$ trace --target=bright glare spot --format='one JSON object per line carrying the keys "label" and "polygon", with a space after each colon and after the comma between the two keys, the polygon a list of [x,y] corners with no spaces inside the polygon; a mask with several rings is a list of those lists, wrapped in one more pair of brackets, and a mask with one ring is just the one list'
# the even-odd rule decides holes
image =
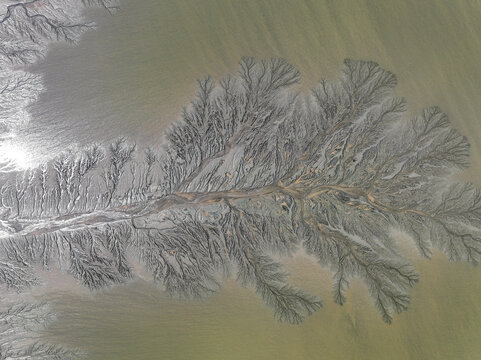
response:
{"label": "bright glare spot", "polygon": [[8,163],[9,165],[14,167],[20,170],[29,168],[31,166],[28,154],[26,150],[21,146],[17,144],[13,143],[5,143],[0,146],[0,162],[4,163]]}

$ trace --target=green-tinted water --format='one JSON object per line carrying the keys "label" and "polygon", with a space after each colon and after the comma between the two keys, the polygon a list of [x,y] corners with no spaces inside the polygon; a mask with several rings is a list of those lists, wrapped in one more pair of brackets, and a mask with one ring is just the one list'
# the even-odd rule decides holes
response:
{"label": "green-tinted water", "polygon": [[299,326],[278,323],[273,318],[271,312],[252,291],[241,287],[232,280],[228,281],[220,293],[203,301],[180,301],[167,298],[161,292],[144,282],[138,282],[126,287],[104,292],[93,298],[65,296],[58,307],[61,319],[50,329],[56,340],[90,351],[89,359],[210,359],[214,360],[267,359],[343,359],[391,359],[395,360],[418,359],[479,359],[481,351],[481,285],[479,281],[481,269],[464,264],[449,263],[443,256],[437,255],[431,261],[421,260],[415,263],[423,278],[412,292],[412,303],[408,311],[396,317],[392,325],[383,323],[364,287],[360,282],[355,282],[348,294],[348,302],[343,308],[331,302],[329,274],[305,258],[290,261],[291,281],[318,295],[324,300],[324,307]]}
{"label": "green-tinted water", "polygon": [[[100,24],[98,31],[86,35],[78,48],[57,47],[37,69],[46,73],[47,92],[33,110],[40,122],[32,137],[55,136],[55,147],[68,142],[73,134],[82,142],[128,135],[152,142],[178,114],[195,89],[195,79],[207,73],[217,77],[234,70],[240,57],[246,55],[259,57],[282,56],[298,67],[303,75],[302,87],[308,89],[321,77],[336,78],[344,57],[375,60],[398,76],[397,94],[407,98],[410,112],[415,113],[425,106],[440,105],[460,131],[467,136],[472,146],[473,165],[466,176],[479,183],[481,171],[481,100],[481,21],[481,4],[477,1],[273,1],[241,1],[219,0],[187,1],[124,1],[121,13],[113,17],[94,12]],[[432,261],[420,260],[415,262],[422,279],[413,291],[412,305],[406,313],[395,317],[393,325],[385,325],[375,310],[362,285],[356,282],[349,293],[347,306],[339,307],[331,302],[329,274],[302,258],[291,262],[294,283],[321,296],[325,306],[300,326],[278,324],[253,292],[229,281],[218,295],[199,303],[171,301],[145,283],[140,282],[100,294],[93,301],[86,297],[65,297],[58,306],[60,319],[50,330],[56,340],[88,350],[94,359],[481,359],[481,270],[464,264],[450,264],[439,254]],[[54,133],[50,126],[63,126],[62,131]]]}

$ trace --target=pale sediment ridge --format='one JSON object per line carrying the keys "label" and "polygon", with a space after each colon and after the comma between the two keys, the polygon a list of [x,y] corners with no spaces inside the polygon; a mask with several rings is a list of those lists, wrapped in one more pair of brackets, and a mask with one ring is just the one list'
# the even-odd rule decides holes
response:
{"label": "pale sediment ridge", "polygon": [[[16,172],[31,166],[26,155],[16,142],[18,131],[28,125],[32,118],[26,108],[38,99],[39,94],[45,89],[40,75],[30,73],[27,68],[39,59],[45,57],[51,43],[61,41],[73,44],[78,42],[83,32],[95,26],[82,16],[85,6],[100,6],[113,13],[117,7],[117,0],[51,0],[10,1],[0,0],[0,173]],[[25,305],[19,297],[13,301],[5,295],[6,289],[2,287],[2,300],[0,304],[0,358],[5,359],[21,358],[26,359],[67,359],[78,355],[75,351],[65,350],[60,346],[53,346],[38,342],[38,332],[44,329],[55,318],[46,304],[34,302]],[[11,230],[11,226],[2,220],[0,225],[2,234]],[[3,270],[1,277],[5,278],[6,274]],[[3,261],[1,266],[6,266]]]}
{"label": "pale sediment ridge", "polygon": [[66,152],[40,167],[17,174],[0,188],[0,214],[8,234],[0,239],[0,282],[13,291],[22,292],[41,283],[36,269],[56,269],[68,274],[90,290],[123,283],[136,276],[132,255],[170,296],[185,298],[202,298],[218,291],[225,276],[235,273],[241,285],[253,287],[278,320],[297,324],[321,307],[321,302],[314,296],[292,286],[279,258],[294,254],[301,248],[333,272],[332,296],[335,302],[342,305],[347,301],[346,293],[352,278],[360,278],[365,284],[384,322],[391,323],[395,314],[407,310],[410,302],[410,290],[420,279],[410,261],[404,257],[390,235],[393,227],[407,233],[413,240],[421,255],[429,258],[436,247],[451,259],[478,263],[481,259],[481,192],[473,184],[447,181],[453,173],[468,166],[469,148],[466,138],[452,128],[445,114],[437,107],[425,108],[419,116],[404,121],[405,100],[392,95],[398,79],[375,62],[345,59],[341,77],[333,82],[322,80],[304,100],[290,88],[300,80],[300,72],[283,59],[258,60],[246,57],[240,61],[238,75],[230,75],[216,83],[209,77],[199,80],[198,94],[166,134],[167,144],[161,156],[148,148],[141,156],[136,156],[136,145],[121,137],[106,149],[95,144],[83,150]]}

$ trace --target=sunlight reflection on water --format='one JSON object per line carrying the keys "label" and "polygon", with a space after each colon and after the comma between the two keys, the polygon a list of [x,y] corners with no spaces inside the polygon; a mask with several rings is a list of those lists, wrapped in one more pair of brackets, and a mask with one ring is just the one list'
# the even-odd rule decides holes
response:
{"label": "sunlight reflection on water", "polygon": [[35,161],[32,161],[32,155],[27,148],[27,147],[15,142],[15,138],[0,142],[0,172],[4,172],[24,170],[33,167],[37,165]]}
{"label": "sunlight reflection on water", "polygon": [[[309,88],[322,76],[336,78],[344,56],[374,60],[397,75],[399,82],[396,94],[407,98],[410,112],[416,113],[424,106],[441,105],[460,132],[467,136],[472,146],[471,180],[479,182],[481,170],[481,125],[479,121],[481,84],[479,5],[461,1],[441,2],[431,1],[291,1],[166,1],[144,0],[140,2],[125,1],[121,13],[114,17],[92,10],[100,25],[98,30],[87,34],[78,47],[56,46],[45,60],[35,66],[34,71],[45,74],[47,90],[30,109],[34,117],[29,128],[2,153],[22,163],[56,154],[74,143],[85,144],[95,141],[109,141],[120,135],[127,135],[139,141],[157,143],[160,134],[177,115],[194,93],[195,79],[208,73],[217,77],[234,70],[240,57],[247,54],[259,57],[282,56],[301,69],[304,88]],[[331,302],[328,271],[316,276],[319,268],[302,263],[294,273],[299,285],[322,295],[325,306],[299,327],[276,324],[268,310],[250,290],[230,284],[217,296],[201,304],[186,304],[167,299],[144,283],[116,289],[91,301],[67,298],[59,307],[63,316],[51,329],[59,341],[88,348],[96,359],[150,359],[164,355],[168,358],[215,359],[276,358],[337,359],[425,359],[478,359],[481,331],[479,268],[450,263],[443,256],[437,255],[432,261],[418,260],[421,282],[413,289],[413,305],[389,327],[382,323],[363,287],[355,285],[344,308]]]}

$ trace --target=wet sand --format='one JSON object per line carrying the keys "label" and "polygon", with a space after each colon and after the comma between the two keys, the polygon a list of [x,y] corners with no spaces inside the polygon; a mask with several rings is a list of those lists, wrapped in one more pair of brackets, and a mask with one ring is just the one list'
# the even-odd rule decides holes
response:
{"label": "wet sand", "polygon": [[[336,78],[345,57],[374,60],[395,73],[399,82],[396,93],[407,98],[409,114],[417,114],[424,106],[439,105],[447,113],[454,125],[471,142],[472,166],[463,177],[481,184],[481,104],[478,100],[481,94],[481,41],[480,4],[474,1],[320,1],[262,1],[248,0],[162,1],[146,0],[140,2],[124,1],[122,10],[115,18],[95,10],[91,15],[99,22],[99,30],[86,35],[78,47],[56,46],[34,70],[45,74],[47,90],[32,108],[33,120],[25,139],[40,157],[62,149],[74,139],[80,144],[96,141],[108,141],[120,135],[129,135],[143,143],[158,143],[162,133],[195,92],[195,79],[208,73],[217,78],[235,70],[240,57],[246,55],[261,57],[282,56],[299,68],[303,77],[300,89],[307,90],[321,77]],[[51,327],[50,336],[58,341],[90,351],[89,359],[273,359],[478,359],[481,352],[481,269],[467,264],[449,263],[444,256],[436,253],[432,261],[417,258],[415,265],[420,274],[420,283],[413,288],[410,310],[395,317],[392,326],[384,325],[362,283],[354,281],[348,295],[348,303],[342,308],[331,301],[329,272],[302,258],[290,261],[293,282],[321,297],[325,306],[299,326],[279,324],[254,293],[229,280],[219,294],[199,303],[167,299],[161,292],[142,281],[101,293],[97,297],[63,295],[57,306],[59,321]]]}

